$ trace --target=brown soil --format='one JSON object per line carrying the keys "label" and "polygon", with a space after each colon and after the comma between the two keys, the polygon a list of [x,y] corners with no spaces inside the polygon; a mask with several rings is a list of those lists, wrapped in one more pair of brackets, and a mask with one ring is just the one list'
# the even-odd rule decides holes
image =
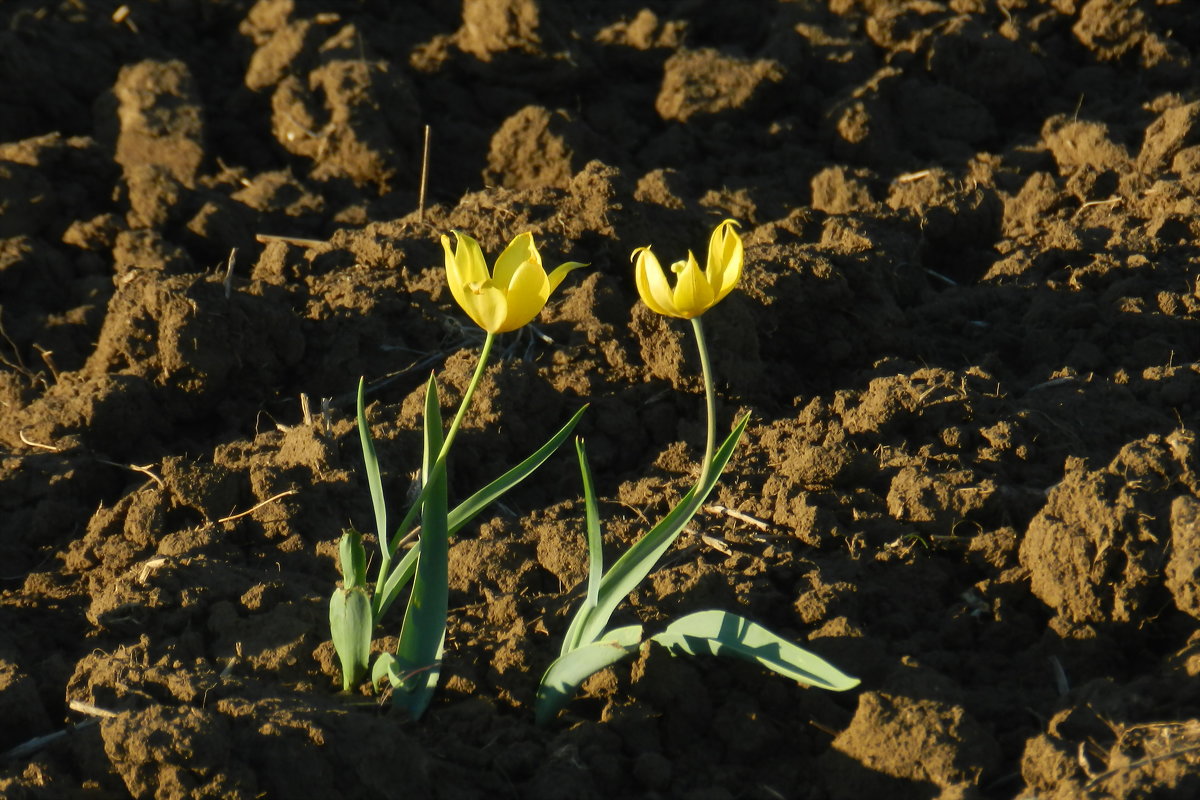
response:
{"label": "brown soil", "polygon": [[[0,5],[0,788],[3,798],[599,798],[1194,798],[1200,795],[1200,193],[1200,18],[1185,0],[880,0],[406,3],[215,0],[14,2]],[[619,616],[652,624],[701,607],[730,608],[789,635],[864,681],[846,695],[807,690],[739,661],[674,659],[656,648],[593,679],[554,726],[534,728],[531,698],[578,598],[585,556],[580,488],[568,448],[452,545],[452,611],[443,684],[427,717],[414,724],[365,695],[343,698],[326,618],[341,530],[373,522],[353,421],[352,390],[364,375],[389,494],[398,503],[418,462],[420,387],[432,367],[452,409],[472,369],[481,339],[445,290],[438,236],[460,228],[494,254],[516,233],[532,230],[548,261],[586,260],[536,323],[542,336],[508,334],[461,435],[450,474],[458,497],[498,474],[590,401],[583,424],[614,552],[635,538],[693,479],[704,431],[697,361],[686,324],[653,316],[637,299],[628,254],[650,242],[667,259],[704,246],[713,224],[728,216],[742,221],[748,264],[741,288],[705,317],[722,393],[722,428],[744,410],[754,420],[713,501],[762,522],[705,512]],[[432,128],[427,205],[417,213],[424,126]],[[392,647],[399,617],[392,615],[375,647]]]}

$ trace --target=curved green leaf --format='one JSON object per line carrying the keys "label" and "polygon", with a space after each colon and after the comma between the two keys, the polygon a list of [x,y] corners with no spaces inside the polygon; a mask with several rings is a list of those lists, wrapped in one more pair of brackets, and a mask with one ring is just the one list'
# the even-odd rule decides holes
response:
{"label": "curved green leaf", "polygon": [[[447,523],[450,536],[455,534],[486,507],[530,475],[556,451],[575,428],[588,406],[584,405],[578,410],[567,423],[540,448],[531,455],[461,503],[449,513]],[[420,548],[419,543],[404,555],[397,564],[389,569],[387,575],[380,575],[375,598],[376,616],[381,618],[413,576]],[[396,533],[394,541],[399,543],[411,518],[406,516],[406,521]],[[424,489],[414,504],[414,509],[425,499]]]}
{"label": "curved green leaf", "polygon": [[371,680],[372,688],[376,689],[384,678],[388,679],[390,685],[395,686],[401,682],[398,671],[396,667],[396,660],[393,654],[384,652],[380,654],[377,658],[371,672]]}
{"label": "curved green leaf", "polygon": [[704,486],[694,486],[669,513],[616,561],[602,579],[597,602],[594,607],[582,606],[572,620],[565,638],[579,645],[594,641],[607,624],[616,608],[643,580],[693,517],[718,481],[749,421],[750,415],[746,414],[714,454],[710,472]]}
{"label": "curved green leaf", "polygon": [[[589,561],[589,570],[586,597],[576,616],[588,616],[598,603],[600,588],[603,577],[603,561],[602,534],[593,480],[583,440],[577,437],[576,443],[577,457],[579,462],[584,494],[586,527]],[[581,643],[571,637],[572,633],[579,634],[583,629],[572,625],[563,641],[559,654],[565,656],[578,647]]]}
{"label": "curved green leaf", "polygon": [[552,719],[577,692],[582,683],[593,674],[636,652],[640,644],[642,636],[642,625],[631,625],[610,630],[597,640],[575,649],[561,656],[553,662],[544,674],[538,689],[535,704],[535,715],[537,724],[544,724]]}
{"label": "curved green leaf", "polygon": [[377,618],[381,619],[383,615],[397,599],[402,589],[407,585],[414,575],[418,558],[420,554],[419,541],[414,547],[407,551],[398,564],[391,568],[386,576],[381,575],[380,587],[375,596],[375,611]]}
{"label": "curved green leaf", "polygon": [[365,413],[365,381],[361,376],[357,394],[357,420],[361,446],[376,523],[376,530],[382,552],[386,554],[389,550],[387,534],[387,520],[386,503],[382,486],[381,472]]}
{"label": "curved green leaf", "polygon": [[444,437],[436,384],[432,377],[427,386],[425,408],[423,480],[428,490],[422,505],[421,550],[396,652],[396,669],[404,675],[403,685],[393,695],[393,702],[406,708],[414,719],[420,718],[431,699],[439,676],[441,648],[447,624],[448,592],[447,477],[444,463],[436,459],[441,450]]}
{"label": "curved green leaf", "polygon": [[448,524],[451,535],[455,533],[485,508],[530,475],[550,457],[562,444],[577,425],[588,406],[584,405],[576,411],[567,423],[536,451],[518,464],[462,502],[450,512]]}
{"label": "curved green leaf", "polygon": [[598,602],[600,585],[603,575],[603,563],[602,534],[593,479],[587,459],[583,439],[577,439],[577,455],[581,470],[585,501],[585,514],[589,562],[587,601],[592,607]]}
{"label": "curved green leaf", "polygon": [[860,680],[844,673],[818,656],[765,628],[738,615],[718,610],[708,610],[687,615],[673,622],[663,632],[649,637],[675,653],[729,655],[755,662],[775,672],[807,685],[834,691],[844,691],[859,686]]}

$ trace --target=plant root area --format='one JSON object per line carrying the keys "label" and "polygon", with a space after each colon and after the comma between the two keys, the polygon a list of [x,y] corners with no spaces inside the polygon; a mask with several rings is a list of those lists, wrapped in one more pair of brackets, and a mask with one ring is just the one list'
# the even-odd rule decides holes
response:
{"label": "plant root area", "polygon": [[[1200,784],[1200,18],[1189,2],[1166,0],[640,0],[403,2],[14,0],[0,5],[0,748],[0,796],[7,798],[643,798],[835,800],[1197,798]],[[675,657],[655,646],[592,677],[552,725],[535,727],[532,706],[540,675],[554,658],[587,574],[581,485],[571,445],[452,540],[450,614],[441,682],[428,713],[415,722],[366,689],[345,696],[327,622],[342,531],[360,529],[379,558],[353,407],[360,375],[395,520],[420,466],[422,388],[433,372],[448,416],[464,392],[484,337],[451,299],[439,237],[459,229],[494,258],[514,235],[531,230],[548,266],[582,260],[531,327],[501,337],[450,459],[451,502],[463,499],[537,448],[581,406],[610,563],[689,489],[704,451],[704,394],[690,326],[649,312],[635,290],[630,251],[649,244],[665,263],[706,252],[709,232],[726,217],[739,221],[747,260],[740,287],[704,317],[719,391],[719,436],[746,412],[752,423],[711,500],[613,620],[655,631],[690,611],[725,608],[778,631],[863,681],[845,694],[807,689],[746,661]],[[399,606],[376,629],[375,653],[396,647]]]}

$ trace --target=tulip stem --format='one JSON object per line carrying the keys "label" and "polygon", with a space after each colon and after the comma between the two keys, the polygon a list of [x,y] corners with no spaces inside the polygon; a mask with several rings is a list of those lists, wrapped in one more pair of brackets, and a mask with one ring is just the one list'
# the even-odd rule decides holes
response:
{"label": "tulip stem", "polygon": [[[431,482],[439,470],[444,470],[446,459],[473,395],[484,373],[496,334],[488,333],[484,342],[476,369],[466,390],[455,417],[432,466],[425,479],[425,485]],[[384,552],[380,573],[380,589],[390,572],[391,561],[421,506],[424,495],[424,491],[410,507],[403,520],[396,530],[396,534]]]}
{"label": "tulip stem", "polygon": [[706,397],[707,425],[707,435],[705,455],[702,463],[700,477],[697,485],[703,488],[710,472],[714,451],[714,446],[716,431],[716,396],[708,350],[700,316],[691,318],[691,322],[695,333],[702,371]]}
{"label": "tulip stem", "polygon": [[432,472],[443,466],[448,453],[479,383],[485,371],[496,334],[489,332],[486,336],[475,371],[465,392],[455,417],[447,433],[434,465]]}

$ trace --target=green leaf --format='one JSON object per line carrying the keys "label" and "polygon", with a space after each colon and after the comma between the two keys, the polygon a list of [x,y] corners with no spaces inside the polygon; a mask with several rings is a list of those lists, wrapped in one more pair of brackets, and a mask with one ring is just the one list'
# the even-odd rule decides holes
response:
{"label": "green leaf", "polygon": [[383,493],[381,473],[372,438],[366,418],[364,402],[365,386],[364,379],[360,377],[357,398],[357,420],[361,446],[376,523],[376,530],[382,552],[386,554],[388,550],[386,502]]}
{"label": "green leaf", "polygon": [[[383,653],[377,658],[371,674],[372,688],[378,688],[380,682],[386,678],[393,690],[403,692],[395,703],[406,709],[411,701],[411,695],[403,694],[407,689],[406,682],[429,670],[421,670],[406,673],[402,671],[400,663],[394,655],[389,653]],[[437,650],[437,664],[434,668],[433,684],[437,684],[437,676],[440,672],[440,664],[444,651],[444,637]]]}
{"label": "green leaf", "polygon": [[385,578],[375,596],[376,615],[380,618],[390,607],[398,597],[403,588],[412,580],[420,553],[419,541],[414,547],[407,551],[399,563],[389,570],[389,575],[380,577]]}
{"label": "green leaf", "polygon": [[620,557],[603,577],[595,607],[582,606],[571,621],[566,638],[578,645],[594,641],[607,625],[615,609],[643,580],[693,517],[718,481],[749,421],[750,415],[746,414],[716,451],[705,485],[693,487],[669,513]]}
{"label": "green leaf", "polygon": [[567,423],[534,453],[458,505],[449,515],[449,530],[454,534],[485,508],[530,475],[554,453],[568,437],[580,420],[588,405],[579,408]]}
{"label": "green leaf", "polygon": [[[586,529],[589,560],[589,569],[586,598],[577,615],[586,617],[597,605],[603,573],[603,558],[602,535],[593,478],[587,458],[584,441],[577,437],[576,448],[584,492]],[[567,635],[564,639],[559,655],[565,656],[578,647],[581,643]],[[570,632],[581,633],[580,628],[573,626]]]}
{"label": "green leaf", "polygon": [[371,679],[372,689],[377,688],[382,680],[387,678],[391,686],[399,685],[401,682],[399,673],[396,667],[396,659],[393,654],[384,652],[380,654],[377,658],[371,672]]}
{"label": "green leaf", "polygon": [[[458,505],[448,516],[448,528],[451,535],[455,534],[485,508],[530,475],[550,457],[566,439],[578,423],[586,409],[586,404],[576,412],[569,421],[540,448],[520,463]],[[394,567],[390,568],[387,576],[381,576],[375,598],[376,615],[381,618],[413,577],[420,549],[420,543],[410,549]],[[405,532],[404,526],[396,532],[395,542],[399,542]],[[426,495],[424,490],[415,503],[420,504]]]}
{"label": "green leaf", "polygon": [[844,691],[858,686],[861,680],[847,675],[818,656],[765,628],[738,615],[718,610],[708,610],[687,615],[673,622],[662,632],[649,638],[676,653],[729,655],[755,662],[775,672],[807,685],[834,691]]}
{"label": "green leaf", "polygon": [[384,552],[377,580],[374,601],[376,617],[380,620],[413,576],[420,550],[419,540],[413,547],[406,552],[399,563],[393,566],[391,560],[404,536],[402,532],[408,531],[417,510],[421,508],[428,495],[430,484],[426,483],[417,499],[398,528],[392,540],[390,552]]}
{"label": "green leaf", "polygon": [[[427,385],[424,409],[423,445],[421,478],[423,488],[437,478],[433,471],[444,442],[444,435],[437,384],[432,373]],[[436,486],[428,490],[433,493],[438,491]]]}
{"label": "green leaf", "polygon": [[583,682],[593,674],[636,652],[642,639],[642,625],[632,625],[609,630],[596,641],[584,645],[561,656],[552,663],[543,676],[537,692],[535,707],[536,722],[540,725],[550,721],[578,691]]}
{"label": "green leaf", "polygon": [[371,638],[373,630],[373,619],[370,599],[364,587],[338,588],[331,597],[329,611],[331,637],[342,668],[343,676],[343,690],[351,690],[361,681],[366,672],[369,661]]}
{"label": "green leaf", "polygon": [[363,547],[361,533],[352,529],[343,534],[339,543],[340,565],[343,578],[343,583],[346,588],[366,586],[366,555]]}
{"label": "green leaf", "polygon": [[580,438],[577,442],[577,456],[579,460],[585,499],[585,515],[589,560],[589,568],[587,602],[593,606],[598,602],[600,586],[603,574],[602,532],[600,526],[598,507],[594,486],[594,482],[586,456],[585,444]]}
{"label": "green leaf", "polygon": [[440,657],[447,623],[448,603],[448,572],[447,481],[444,463],[436,461],[443,444],[443,431],[436,384],[432,377],[427,386],[425,409],[424,451],[422,479],[428,490],[422,504],[421,553],[417,561],[413,585],[401,631],[396,656],[396,669],[406,677],[393,696],[394,703],[407,709],[413,720],[421,716],[432,698],[440,673]]}

